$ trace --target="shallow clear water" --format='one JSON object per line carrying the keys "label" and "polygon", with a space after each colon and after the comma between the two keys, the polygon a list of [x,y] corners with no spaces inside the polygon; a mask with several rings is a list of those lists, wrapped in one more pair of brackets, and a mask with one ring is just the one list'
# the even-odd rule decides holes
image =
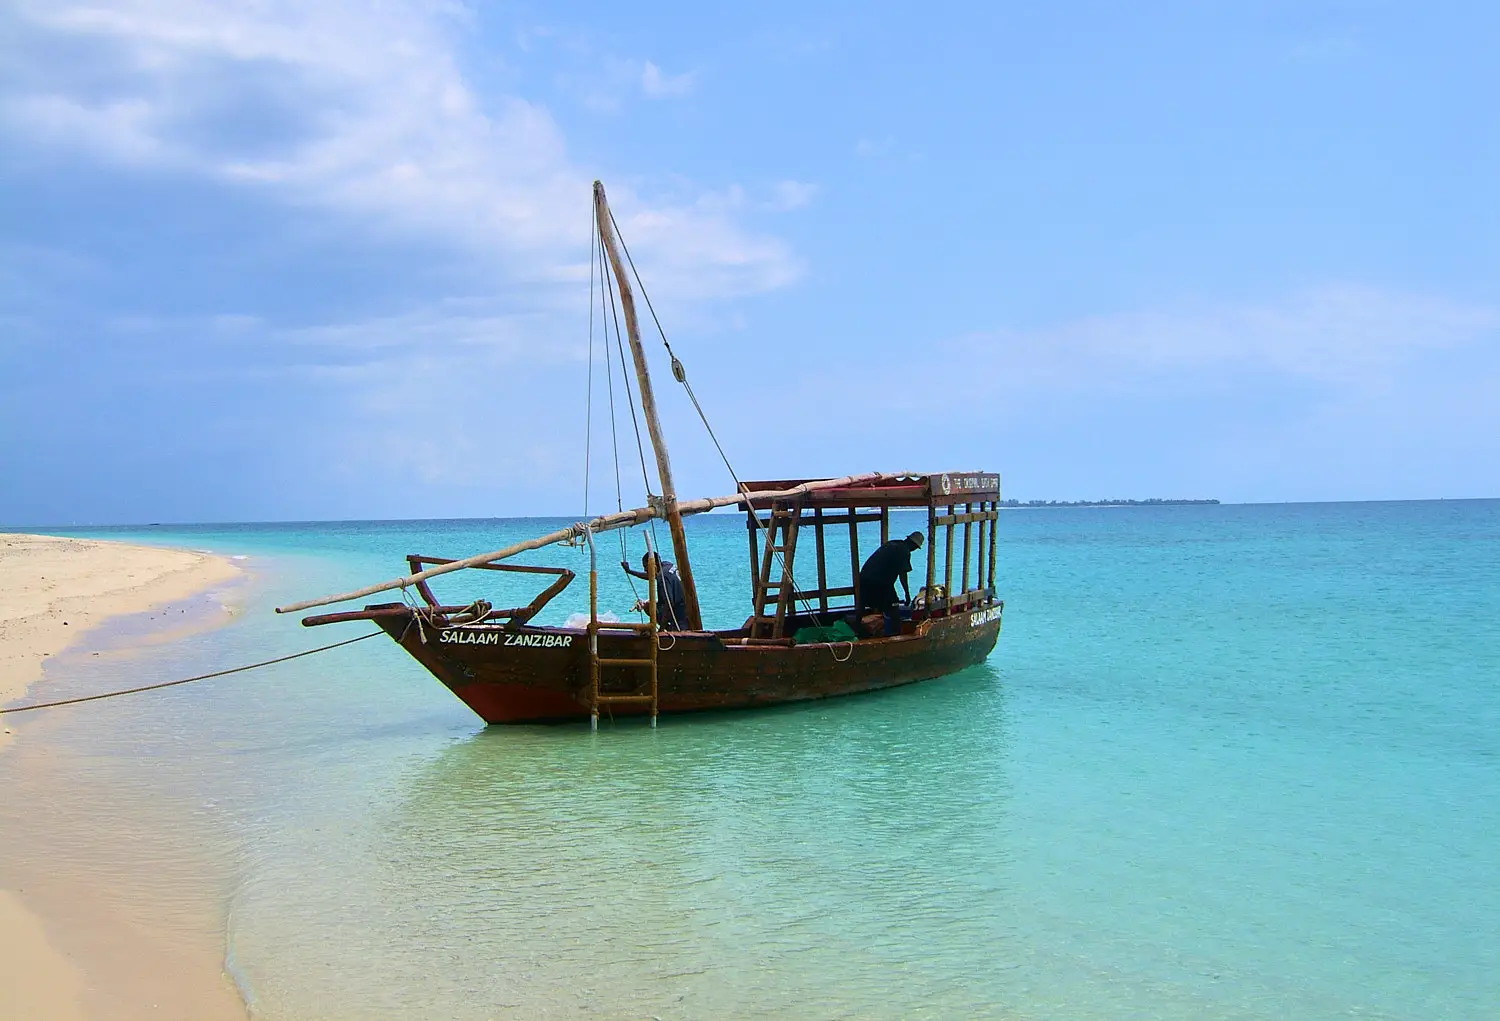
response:
{"label": "shallow clear water", "polygon": [[[1500,988],[1500,500],[1422,503],[1054,510],[1004,514],[1001,532],[1006,628],[988,664],[948,678],[877,694],[774,710],[663,720],[662,726],[486,728],[385,638],[249,675],[15,721],[53,746],[54,817],[99,812],[78,790],[85,776],[170,809],[222,862],[230,966],[258,1016],[266,1019],[628,1017],[1492,1018]],[[269,606],[399,573],[405,552],[462,556],[555,526],[550,520],[169,528],[88,532],[247,555],[255,573],[235,623],[141,655],[94,658],[86,647],[53,666],[53,691],[93,690],[257,659],[357,633],[362,625],[306,632]],[[736,625],[749,610],[743,522],[713,515],[689,525],[710,625]],[[548,609],[552,623],[587,606],[581,581]],[[624,611],[632,596],[612,567],[603,604]],[[490,577],[439,586],[439,594],[478,595]],[[560,550],[553,561],[582,567],[582,553]]]}

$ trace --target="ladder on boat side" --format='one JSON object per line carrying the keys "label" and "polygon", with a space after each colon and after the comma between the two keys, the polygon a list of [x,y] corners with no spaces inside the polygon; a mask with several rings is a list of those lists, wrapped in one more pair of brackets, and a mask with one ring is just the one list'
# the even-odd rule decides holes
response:
{"label": "ladder on boat side", "polygon": [[[646,622],[602,622],[598,619],[597,572],[591,571],[590,579],[591,615],[587,626],[590,663],[590,707],[591,729],[597,729],[601,706],[609,710],[616,705],[649,704],[651,726],[656,727],[659,707],[657,621],[656,563],[652,558],[647,565],[647,583],[649,591]],[[599,653],[599,636],[601,632],[620,635],[633,633],[648,642],[649,652],[646,657],[601,657]],[[602,675],[605,668],[648,671],[648,690],[642,692],[638,686],[631,692],[607,692],[602,690]]]}
{"label": "ladder on boat side", "polygon": [[[795,588],[793,569],[801,512],[800,501],[779,500],[774,502],[768,523],[764,551],[755,590],[755,611],[751,621],[750,638],[782,638],[788,614],[794,606]],[[781,554],[779,580],[772,580],[777,553]],[[768,612],[774,605],[774,612]]]}

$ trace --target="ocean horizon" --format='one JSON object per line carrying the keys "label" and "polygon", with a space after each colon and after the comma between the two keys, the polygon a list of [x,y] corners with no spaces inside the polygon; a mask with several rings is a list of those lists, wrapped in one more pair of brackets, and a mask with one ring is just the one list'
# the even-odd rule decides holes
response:
{"label": "ocean horizon", "polygon": [[[1006,602],[1005,629],[986,664],[900,689],[770,709],[663,718],[657,730],[638,723],[488,728],[385,637],[237,677],[13,719],[24,740],[0,758],[6,831],[25,835],[0,852],[0,880],[21,877],[51,856],[115,884],[190,885],[216,907],[227,967],[256,1019],[650,1017],[663,1018],[1487,1018],[1500,1000],[1500,499],[1037,508],[1001,518],[998,593]],[[123,619],[50,662],[45,691],[61,698],[221,669],[355,636],[368,624],[307,630],[271,607],[404,574],[406,553],[459,557],[506,545],[577,517],[40,527],[28,530],[211,550],[247,567],[229,616],[208,599],[173,609],[186,622],[179,640],[147,643],[153,622]],[[714,513],[687,521],[707,626],[737,626],[750,611],[744,518]],[[521,595],[527,582],[466,572],[437,580],[444,600]],[[601,607],[625,616],[634,593],[600,536]],[[555,625],[588,605],[585,577],[552,602],[537,622]],[[588,569],[585,551],[553,548],[522,560]]]}
{"label": "ocean horizon", "polygon": [[[410,517],[404,518],[299,518],[238,521],[222,521],[46,522],[0,524],[0,531],[46,534],[53,532],[83,537],[112,538],[116,532],[130,535],[133,541],[149,541],[150,535],[139,530],[154,529],[320,525],[415,524],[434,522],[567,521],[587,520],[582,514],[530,514],[518,515]],[[999,509],[1003,511],[1040,510],[1161,509],[1184,507],[1254,507],[1491,502],[1500,497],[1382,498],[1343,500],[1222,501],[1215,498],[1196,499],[1152,498],[1112,501],[1003,501]],[[719,508],[694,517],[736,517],[744,512],[731,508]],[[593,516],[608,512],[595,509],[588,513]]]}

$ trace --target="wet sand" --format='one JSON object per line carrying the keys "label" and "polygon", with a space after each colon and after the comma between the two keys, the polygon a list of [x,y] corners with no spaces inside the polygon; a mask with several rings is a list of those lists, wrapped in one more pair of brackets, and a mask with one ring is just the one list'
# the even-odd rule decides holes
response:
{"label": "wet sand", "polygon": [[[63,869],[42,869],[23,887],[0,890],[0,1019],[103,1019],[149,1017],[189,1018],[207,1020],[245,1018],[245,1010],[222,968],[222,948],[203,938],[183,939],[179,927],[164,925],[137,904],[128,912]],[[0,534],[0,706],[47,700],[46,663],[104,621],[184,599],[235,579],[239,571],[229,560],[209,554],[100,541],[22,534]],[[0,755],[16,740],[14,717],[0,715]],[[27,834],[4,834],[17,847]]]}

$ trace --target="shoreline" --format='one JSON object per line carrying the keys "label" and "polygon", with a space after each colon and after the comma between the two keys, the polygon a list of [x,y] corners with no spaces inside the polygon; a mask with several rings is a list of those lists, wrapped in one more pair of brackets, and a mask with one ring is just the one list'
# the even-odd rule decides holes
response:
{"label": "shoreline", "polygon": [[[108,622],[193,597],[240,578],[243,572],[223,556],[179,549],[24,533],[0,533],[0,707],[12,707],[26,695],[46,686],[46,663]],[[21,889],[0,889],[0,1016],[70,1021],[107,1016],[142,1016],[144,1004],[125,1003],[116,986],[128,974],[118,959],[95,975],[96,953],[77,954],[64,950],[55,930],[63,927],[56,914],[78,915],[69,904],[65,912],[37,910],[36,899]],[[211,992],[193,1007],[200,1018],[245,1017],[244,1008],[221,966],[213,982],[194,981]],[[18,718],[0,714],[0,757],[18,740]],[[107,926],[130,949],[138,949],[131,932]],[[111,947],[111,957],[129,957],[120,947]],[[238,1012],[230,1014],[226,1006],[232,998]],[[225,995],[213,996],[215,983]]]}

